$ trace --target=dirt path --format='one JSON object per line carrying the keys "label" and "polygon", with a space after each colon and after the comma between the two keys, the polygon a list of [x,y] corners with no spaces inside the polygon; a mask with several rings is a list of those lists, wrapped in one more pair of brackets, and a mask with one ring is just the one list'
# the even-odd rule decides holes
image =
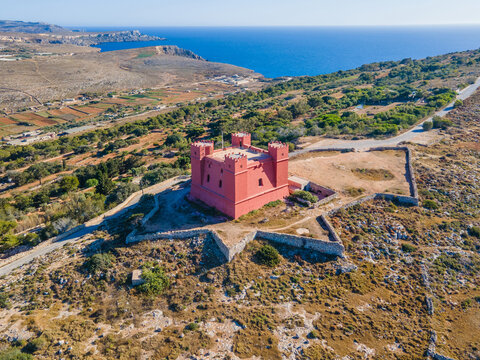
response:
{"label": "dirt path", "polygon": [[45,75],[40,72],[39,66],[37,61],[33,59],[29,60],[33,62],[35,67],[35,71],[39,76],[50,84],[52,84],[52,81],[45,76]]}

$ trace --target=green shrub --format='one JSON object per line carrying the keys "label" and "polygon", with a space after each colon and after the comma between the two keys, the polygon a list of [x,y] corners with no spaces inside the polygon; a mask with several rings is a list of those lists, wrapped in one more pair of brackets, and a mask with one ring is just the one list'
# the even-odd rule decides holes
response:
{"label": "green shrub", "polygon": [[458,108],[462,106],[463,106],[463,101],[461,99],[457,99],[454,104],[454,108]]}
{"label": "green shrub", "polygon": [[278,200],[270,202],[265,205],[263,205],[267,208],[276,207],[282,204],[284,202],[281,200]]}
{"label": "green shrub", "polygon": [[194,331],[199,329],[199,325],[196,323],[191,323],[187,325],[186,325],[184,329],[184,331]]}
{"label": "green shrub", "polygon": [[1,351],[0,352],[0,360],[32,360],[34,359],[32,355],[24,353],[21,352],[20,349],[16,348],[12,348]]}
{"label": "green shrub", "polygon": [[453,125],[453,124],[449,119],[443,118],[439,116],[434,116],[433,119],[433,128],[445,129]]}
{"label": "green shrub", "polygon": [[470,227],[468,231],[469,235],[473,236],[477,238],[480,238],[480,227],[476,226]]}
{"label": "green shrub", "polygon": [[7,294],[3,292],[0,292],[0,309],[8,309],[10,307],[9,298]]}
{"label": "green shrub", "polygon": [[107,253],[102,253],[98,254],[95,254],[86,261],[85,264],[86,269],[91,273],[104,272],[108,270],[112,265],[113,257],[111,254]]}
{"label": "green shrub", "polygon": [[416,247],[410,244],[406,243],[407,244],[402,244],[402,248],[401,246],[403,252],[412,253],[410,252],[414,252],[418,249]]}
{"label": "green shrub", "polygon": [[256,254],[259,263],[270,267],[274,267],[280,263],[280,257],[278,251],[273,247],[269,245],[264,245]]}
{"label": "green shrub", "polygon": [[39,337],[29,341],[22,350],[29,353],[33,353],[37,351],[41,350],[45,348],[47,344],[47,342],[45,338],[41,336],[42,337]]}
{"label": "green shrub", "polygon": [[307,191],[302,190],[298,190],[293,193],[293,195],[294,197],[307,201],[311,203],[315,203],[318,201],[318,197]]}
{"label": "green shrub", "polygon": [[439,206],[438,203],[433,200],[428,200],[428,199],[423,202],[423,207],[430,210],[434,210],[438,209]]}
{"label": "green shrub", "polygon": [[432,129],[433,127],[433,122],[431,121],[425,121],[422,126],[424,131],[428,131]]}
{"label": "green shrub", "polygon": [[152,268],[151,264],[146,264],[143,269],[142,274],[142,278],[145,282],[137,287],[140,292],[144,293],[149,296],[162,294],[170,285],[170,280],[166,274],[164,273],[164,269],[157,264],[155,264]]}
{"label": "green shrub", "polygon": [[85,186],[88,188],[92,187],[96,187],[98,184],[98,180],[94,178],[92,178],[87,180],[86,179]]}

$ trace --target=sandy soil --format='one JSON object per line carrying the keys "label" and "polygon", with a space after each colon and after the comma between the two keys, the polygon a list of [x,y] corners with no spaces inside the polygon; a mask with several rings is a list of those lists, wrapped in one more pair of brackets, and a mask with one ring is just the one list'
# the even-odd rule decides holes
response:
{"label": "sandy soil", "polygon": [[[341,197],[349,197],[346,189],[353,188],[361,188],[365,189],[364,195],[376,192],[385,192],[401,194],[409,194],[409,186],[406,179],[405,158],[405,153],[401,151],[385,151],[383,152],[368,152],[342,153],[338,152],[318,153],[306,154],[303,158],[291,160],[289,164],[289,173],[315,182],[319,184],[333,189],[339,192]],[[354,174],[353,170],[358,168],[369,169],[382,169],[387,170],[393,174],[394,179],[388,180],[373,180],[363,179]]]}

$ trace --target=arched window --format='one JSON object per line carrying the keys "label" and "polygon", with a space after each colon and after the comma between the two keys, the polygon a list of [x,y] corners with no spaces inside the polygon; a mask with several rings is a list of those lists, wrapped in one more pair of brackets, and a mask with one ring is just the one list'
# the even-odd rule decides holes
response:
{"label": "arched window", "polygon": [[223,187],[222,186],[222,180],[219,180],[219,188]]}
{"label": "arched window", "polygon": [[221,169],[221,174],[223,174],[223,169]]}
{"label": "arched window", "polygon": [[259,178],[258,183],[259,186],[263,186],[263,179],[261,178]]}
{"label": "arched window", "polygon": [[207,182],[211,181],[210,180],[210,176],[208,173],[207,178]]}

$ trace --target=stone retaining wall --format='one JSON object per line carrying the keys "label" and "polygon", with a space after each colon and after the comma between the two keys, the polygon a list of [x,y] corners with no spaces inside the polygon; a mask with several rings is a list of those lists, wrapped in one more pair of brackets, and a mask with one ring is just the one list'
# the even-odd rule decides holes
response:
{"label": "stone retaining wall", "polygon": [[247,244],[252,241],[257,237],[257,231],[253,231],[245,236],[241,241],[229,248],[229,252],[228,261],[231,261],[234,257],[237,254],[243,251]]}
{"label": "stone retaining wall", "polygon": [[390,147],[378,147],[369,149],[368,151],[383,151],[390,150],[405,151],[406,155],[406,170],[407,180],[409,184],[410,190],[410,196],[417,199],[417,206],[418,204],[418,191],[412,163],[413,159],[412,153],[410,148],[406,146],[394,146]]}
{"label": "stone retaining wall", "polygon": [[257,231],[256,238],[259,238],[295,247],[303,249],[308,249],[316,251],[320,253],[331,255],[341,256],[343,257],[344,252],[344,248],[341,242],[333,241],[327,241],[306,237],[294,235],[273,232]]}
{"label": "stone retaining wall", "polygon": [[[127,238],[127,244],[145,241],[149,241],[163,239],[173,240],[174,239],[185,239],[201,235],[210,235],[228,262],[232,260],[234,256],[244,250],[245,246],[254,239],[259,238],[304,249],[310,249],[321,253],[343,257],[344,251],[344,247],[336,233],[332,234],[335,241],[328,241],[306,237],[273,232],[259,231],[254,231],[245,236],[241,241],[231,247],[227,246],[216,231],[208,229],[195,229],[193,230],[183,230],[167,232],[161,232],[142,235],[135,235]],[[327,229],[333,229],[326,219],[321,219],[328,224]]]}
{"label": "stone retaining wall", "polygon": [[336,242],[343,245],[341,240],[334,228],[324,214],[323,213],[320,217],[321,221],[323,221],[324,224],[327,229],[335,242]]}

